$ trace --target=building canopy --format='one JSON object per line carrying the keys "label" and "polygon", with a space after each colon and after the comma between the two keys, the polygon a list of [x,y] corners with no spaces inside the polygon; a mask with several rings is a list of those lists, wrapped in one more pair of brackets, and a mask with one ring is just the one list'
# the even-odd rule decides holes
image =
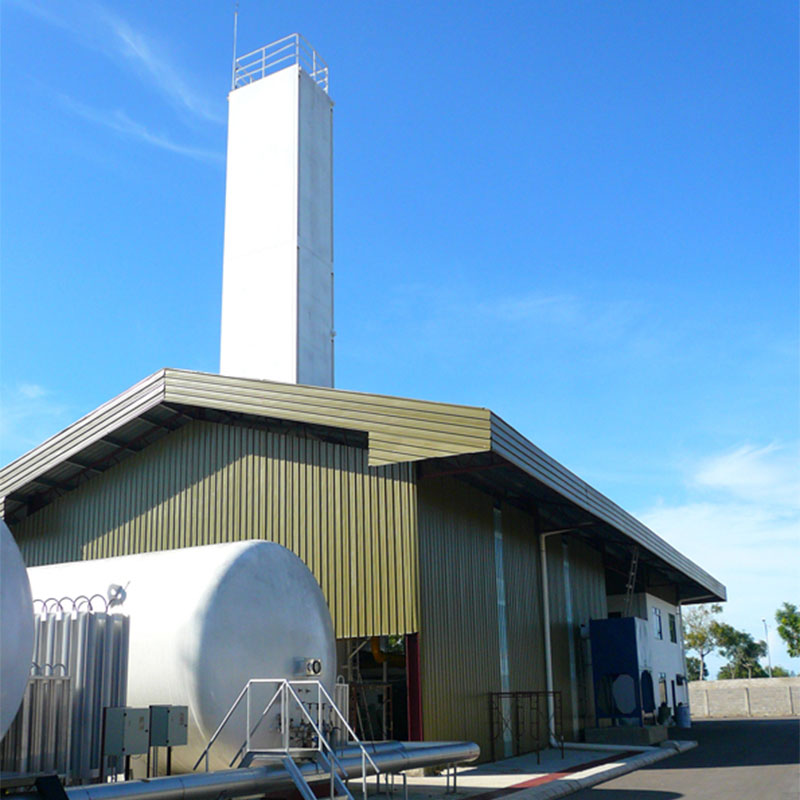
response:
{"label": "building canopy", "polygon": [[651,579],[676,586],[682,602],[726,600],[726,587],[627,512],[554,460],[489,409],[333,389],[239,378],[167,368],[158,371],[90,413],[0,470],[0,494],[3,516],[10,526],[189,422],[201,420],[285,431],[302,430],[305,436],[366,448],[370,467],[417,461],[420,478],[450,474],[521,508],[537,510],[540,532],[562,531],[580,537],[603,550],[609,574],[623,576],[634,548],[638,548],[640,567],[652,571]]}

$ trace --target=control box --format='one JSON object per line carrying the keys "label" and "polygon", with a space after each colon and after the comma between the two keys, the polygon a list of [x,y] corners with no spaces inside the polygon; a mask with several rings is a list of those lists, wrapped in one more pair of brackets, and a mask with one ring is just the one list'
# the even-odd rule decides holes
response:
{"label": "control box", "polygon": [[188,737],[188,706],[152,705],[150,709],[150,747],[187,745]]}
{"label": "control box", "polygon": [[106,756],[114,756],[121,757],[133,755],[147,754],[149,746],[149,725],[150,713],[148,708],[118,707],[107,707],[105,711],[104,740],[104,752]]}

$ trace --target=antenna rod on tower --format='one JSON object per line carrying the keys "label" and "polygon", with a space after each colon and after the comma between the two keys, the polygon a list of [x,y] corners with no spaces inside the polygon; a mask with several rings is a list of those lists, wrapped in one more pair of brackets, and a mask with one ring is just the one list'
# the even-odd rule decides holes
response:
{"label": "antenna rod on tower", "polygon": [[233,47],[232,79],[231,90],[235,89],[236,69],[237,34],[238,32],[238,11],[239,3],[235,3],[234,20]]}

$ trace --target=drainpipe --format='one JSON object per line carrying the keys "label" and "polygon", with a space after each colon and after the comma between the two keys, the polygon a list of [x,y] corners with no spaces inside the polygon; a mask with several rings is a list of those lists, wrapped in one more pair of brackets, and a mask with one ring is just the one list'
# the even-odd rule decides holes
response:
{"label": "drainpipe", "polygon": [[552,652],[550,628],[550,613],[549,590],[546,551],[546,538],[561,531],[539,534],[541,575],[543,600],[543,617],[545,652],[545,661],[548,719],[548,733],[551,746],[557,746],[555,736],[554,703],[553,694],[554,688],[552,662]]}
{"label": "drainpipe", "polygon": [[568,749],[618,752],[623,751],[650,751],[658,748],[647,746],[617,745],[563,742],[563,744],[556,739],[555,732],[554,705],[553,694],[554,688],[552,658],[552,648],[550,630],[550,614],[549,591],[546,550],[546,537],[554,535],[558,535],[570,532],[575,529],[569,528],[539,534],[541,575],[542,576],[543,614],[545,649],[545,661],[548,719],[548,739],[551,747]]}

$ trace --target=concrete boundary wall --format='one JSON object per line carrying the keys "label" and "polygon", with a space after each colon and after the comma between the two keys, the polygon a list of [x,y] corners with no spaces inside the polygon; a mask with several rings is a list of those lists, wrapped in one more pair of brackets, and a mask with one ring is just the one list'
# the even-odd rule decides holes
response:
{"label": "concrete boundary wall", "polygon": [[694,719],[721,717],[775,717],[800,716],[800,677],[783,678],[738,679],[714,681],[697,681],[689,682],[689,694],[691,714]]}

